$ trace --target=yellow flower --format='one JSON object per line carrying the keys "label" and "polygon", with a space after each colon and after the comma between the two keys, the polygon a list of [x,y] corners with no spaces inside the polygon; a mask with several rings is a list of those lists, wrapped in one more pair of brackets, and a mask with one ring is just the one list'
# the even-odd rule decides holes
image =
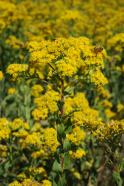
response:
{"label": "yellow flower", "polygon": [[120,111],[124,110],[124,105],[120,103],[117,105],[117,108],[118,112],[122,112]]}
{"label": "yellow flower", "polygon": [[11,95],[15,94],[16,93],[16,89],[14,88],[9,88],[8,90],[8,94]]}
{"label": "yellow flower", "polygon": [[4,129],[0,130],[0,140],[4,139],[5,140],[9,138],[10,134],[10,132],[11,132],[9,128],[2,128]]}
{"label": "yellow flower", "polygon": [[9,37],[6,41],[6,43],[13,47],[13,48],[18,49],[22,47],[23,46],[23,42],[14,36],[12,35],[10,36]]}
{"label": "yellow flower", "polygon": [[34,175],[38,175],[36,174],[41,175],[45,177],[47,176],[45,169],[42,167],[30,167],[29,170],[30,173]]}
{"label": "yellow flower", "polygon": [[67,139],[76,145],[78,145],[84,140],[85,136],[85,132],[79,127],[75,127],[74,129],[73,127],[72,133],[66,135]]}
{"label": "yellow flower", "polygon": [[23,172],[19,174],[18,173],[17,178],[19,178],[19,180],[23,180],[27,178],[26,177],[25,172],[24,174]]}
{"label": "yellow flower", "polygon": [[8,185],[10,186],[22,186],[22,184],[17,181],[13,181],[13,182]]}
{"label": "yellow flower", "polygon": [[32,116],[33,116],[35,120],[39,120],[41,119],[43,120],[47,118],[49,113],[53,113],[57,111],[58,109],[57,101],[59,101],[61,96],[60,97],[59,93],[53,90],[48,88],[48,91],[44,94],[40,96],[35,98],[34,101],[35,105],[36,103],[37,108],[35,108],[32,112]]}
{"label": "yellow flower", "polygon": [[39,121],[41,118],[43,120],[47,118],[48,114],[48,109],[46,108],[41,108],[43,107],[39,108],[41,107],[37,108],[32,111],[32,115],[34,119],[34,120]]}
{"label": "yellow flower", "polygon": [[42,182],[42,186],[52,186],[52,183],[48,180],[43,180]]}
{"label": "yellow flower", "polygon": [[[83,76],[87,77],[89,73],[93,69],[99,73],[101,72],[100,69],[104,66],[103,61],[104,56],[105,52],[104,50],[100,51],[97,56],[94,50],[93,51],[94,48],[90,43],[88,39],[84,37],[75,38],[71,37],[67,39],[65,38],[59,38],[54,41],[43,40],[40,42],[29,42],[28,47],[29,51],[31,55],[30,54],[29,72],[31,67],[31,69],[35,69],[36,74],[38,74],[41,79],[45,77],[47,73],[48,74],[50,79],[56,74],[58,74],[58,77],[64,78],[67,77],[71,77],[75,75],[80,71],[81,72]],[[91,64],[92,65],[92,69],[90,71],[90,69]]]}
{"label": "yellow flower", "polygon": [[42,143],[41,138],[41,134],[37,132],[33,132],[32,134],[28,134],[28,135],[23,142],[24,144],[24,146],[30,145],[34,145],[35,146],[40,147]]}
{"label": "yellow flower", "polygon": [[35,84],[32,88],[32,92],[31,92],[34,97],[38,97],[40,94],[41,92],[42,94],[43,88],[40,84]]}
{"label": "yellow flower", "polygon": [[86,98],[84,93],[78,93],[73,97],[69,97],[65,98],[64,109],[64,113],[67,114],[71,113],[72,112],[78,110],[82,110],[82,109],[86,110],[84,109],[89,108],[89,104],[87,99]]}
{"label": "yellow flower", "polygon": [[115,113],[108,108],[109,109],[105,109],[105,113],[108,118],[111,118],[115,116]]}
{"label": "yellow flower", "polygon": [[41,150],[34,152],[31,154],[31,157],[35,159],[37,158],[44,157],[45,156],[45,152],[42,148]]}
{"label": "yellow flower", "polygon": [[0,81],[3,80],[4,76],[2,71],[0,71]]}
{"label": "yellow flower", "polygon": [[104,85],[108,83],[108,81],[106,77],[105,77],[101,71],[93,71],[95,72],[91,73],[91,82],[98,86],[99,87]]}
{"label": "yellow flower", "polygon": [[73,174],[73,176],[79,180],[81,180],[81,176],[79,172],[74,171]]}
{"label": "yellow flower", "polygon": [[10,127],[12,130],[16,130],[22,128],[29,129],[29,125],[20,118],[17,118],[13,120],[14,121],[10,123]]}
{"label": "yellow flower", "polygon": [[16,137],[24,138],[28,136],[29,133],[27,131],[23,129],[19,129],[17,132],[13,132],[13,135]]}
{"label": "yellow flower", "polygon": [[0,155],[3,159],[4,156],[4,159],[7,155],[7,146],[5,145],[0,144],[0,154],[2,155]]}
{"label": "yellow flower", "polygon": [[25,179],[21,184],[21,186],[40,186],[41,184],[34,180],[30,179]]}
{"label": "yellow flower", "polygon": [[113,136],[117,135],[115,136],[117,136],[123,133],[124,131],[124,121],[122,120],[119,121],[115,120],[114,121],[112,120],[108,123],[104,123],[97,128],[98,129],[94,131],[93,134],[94,136],[98,138],[98,139],[102,141],[105,140],[109,140],[109,139],[111,140]]}
{"label": "yellow flower", "polygon": [[70,151],[69,150],[69,154],[70,154],[72,158],[77,159],[79,159],[85,156],[86,154],[86,152],[82,149],[77,149],[76,152]]}
{"label": "yellow flower", "polygon": [[44,131],[44,143],[46,147],[46,149],[49,153],[49,149],[51,152],[55,152],[57,148],[59,145],[59,143],[57,139],[57,133],[55,129],[53,128],[46,128]]}
{"label": "yellow flower", "polygon": [[26,72],[28,69],[28,65],[26,64],[10,64],[7,68],[6,72],[12,76],[13,80],[16,80],[17,76],[18,78],[20,74]]}

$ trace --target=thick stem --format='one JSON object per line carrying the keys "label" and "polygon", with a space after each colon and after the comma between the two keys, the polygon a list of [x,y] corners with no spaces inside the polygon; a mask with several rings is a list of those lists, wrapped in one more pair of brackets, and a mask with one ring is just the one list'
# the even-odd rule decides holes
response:
{"label": "thick stem", "polygon": [[61,116],[65,115],[64,114],[64,81],[65,80],[61,79],[61,102],[62,104],[61,109],[60,113],[61,111]]}

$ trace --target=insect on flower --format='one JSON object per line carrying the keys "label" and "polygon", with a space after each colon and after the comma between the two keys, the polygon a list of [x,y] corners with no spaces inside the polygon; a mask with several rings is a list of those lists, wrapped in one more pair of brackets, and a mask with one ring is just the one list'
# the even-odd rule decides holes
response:
{"label": "insect on flower", "polygon": [[97,57],[97,55],[103,51],[103,47],[102,47],[98,45],[99,46],[95,46],[92,51],[95,53],[95,57]]}

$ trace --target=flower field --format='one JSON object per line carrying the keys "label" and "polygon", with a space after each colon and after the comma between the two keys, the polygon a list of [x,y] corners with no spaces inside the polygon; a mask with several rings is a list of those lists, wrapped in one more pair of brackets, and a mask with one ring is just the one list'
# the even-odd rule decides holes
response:
{"label": "flower field", "polygon": [[0,0],[0,186],[124,186],[124,0],[18,0]]}

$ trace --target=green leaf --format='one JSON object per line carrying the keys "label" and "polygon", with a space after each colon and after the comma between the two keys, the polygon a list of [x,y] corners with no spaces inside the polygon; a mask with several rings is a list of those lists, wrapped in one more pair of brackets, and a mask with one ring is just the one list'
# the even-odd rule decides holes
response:
{"label": "green leaf", "polygon": [[54,180],[52,185],[54,186],[58,186]]}
{"label": "green leaf", "polygon": [[8,160],[8,163],[7,161],[4,167],[5,171],[7,172],[11,166],[11,164]]}
{"label": "green leaf", "polygon": [[67,153],[66,155],[65,153],[64,158],[64,169],[67,170],[71,169],[73,165],[72,161]]}
{"label": "green leaf", "polygon": [[63,144],[64,151],[65,150],[69,150],[71,146],[71,143],[67,140],[65,140]]}
{"label": "green leaf", "polygon": [[65,174],[64,174],[60,176],[59,181],[57,185],[60,186],[65,186],[66,185],[66,181]]}
{"label": "green leaf", "polygon": [[58,126],[57,131],[58,129],[58,133],[61,137],[64,133],[65,135],[65,128],[64,124],[62,124]]}
{"label": "green leaf", "polygon": [[123,185],[123,181],[120,175],[120,173],[115,171],[113,174],[113,178],[116,183],[118,186],[122,186]]}
{"label": "green leaf", "polygon": [[57,160],[55,160],[53,164],[52,170],[56,172],[62,172],[62,168],[60,162],[59,164]]}

